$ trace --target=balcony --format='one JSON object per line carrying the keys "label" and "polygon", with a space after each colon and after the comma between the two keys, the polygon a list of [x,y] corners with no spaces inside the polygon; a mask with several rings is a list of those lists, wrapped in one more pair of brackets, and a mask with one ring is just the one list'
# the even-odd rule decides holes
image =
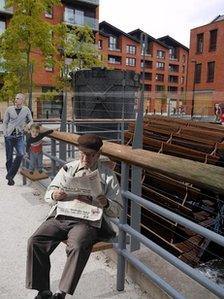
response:
{"label": "balcony", "polygon": [[98,6],[99,4],[99,0],[77,0],[80,2],[86,3]]}
{"label": "balcony", "polygon": [[8,8],[5,8],[5,0],[0,0],[0,14],[9,15],[9,16],[13,15],[13,9],[12,7]]}
{"label": "balcony", "polygon": [[64,14],[64,20],[63,20],[66,25],[77,26],[87,26],[91,28],[92,30],[97,31],[99,30],[99,21],[97,19],[89,17],[83,16],[85,17],[80,17],[80,15],[76,14],[70,15],[72,14],[66,15],[68,14]]}

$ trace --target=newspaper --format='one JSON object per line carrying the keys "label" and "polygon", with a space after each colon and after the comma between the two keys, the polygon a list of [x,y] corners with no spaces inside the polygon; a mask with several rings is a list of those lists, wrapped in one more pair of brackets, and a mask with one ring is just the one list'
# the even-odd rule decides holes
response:
{"label": "newspaper", "polygon": [[[94,205],[94,201],[98,195],[102,194],[102,189],[99,172],[97,169],[89,174],[79,177],[74,177],[65,172],[62,177],[62,180],[59,186],[61,190],[67,193],[67,197],[62,201],[58,201],[57,208],[57,215],[62,215],[71,216],[77,218],[86,219],[92,221],[96,221],[101,219],[103,211],[102,209]],[[79,195],[90,196],[92,200],[91,204],[88,204],[77,199]]]}

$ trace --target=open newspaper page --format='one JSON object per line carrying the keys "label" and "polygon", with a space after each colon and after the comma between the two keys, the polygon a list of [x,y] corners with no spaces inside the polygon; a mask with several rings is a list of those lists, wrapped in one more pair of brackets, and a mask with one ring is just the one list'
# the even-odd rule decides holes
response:
{"label": "open newspaper page", "polygon": [[[64,172],[62,180],[59,188],[67,193],[66,199],[62,201],[58,201],[57,208],[57,215],[62,215],[71,216],[77,218],[86,219],[92,221],[96,221],[101,219],[103,211],[101,208],[95,206],[94,203],[95,198],[102,193],[102,189],[100,179],[99,171],[97,169],[91,173],[81,177],[74,177],[70,175],[66,172]],[[88,204],[77,199],[78,195],[82,195],[92,197],[92,204]]]}

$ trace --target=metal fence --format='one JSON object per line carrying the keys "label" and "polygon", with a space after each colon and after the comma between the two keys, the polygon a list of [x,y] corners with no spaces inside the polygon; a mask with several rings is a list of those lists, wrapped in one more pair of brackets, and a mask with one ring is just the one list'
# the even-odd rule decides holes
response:
{"label": "metal fence", "polygon": [[[167,169],[163,166],[159,167],[158,161],[162,160],[163,155],[150,152],[143,150],[133,150],[127,146],[112,143],[108,142],[104,142],[102,153],[122,162],[121,175],[121,186],[124,208],[118,220],[114,219],[113,223],[118,226],[119,232],[118,239],[118,243],[113,245],[118,255],[117,272],[117,290],[123,290],[125,283],[125,261],[128,261],[154,283],[166,293],[173,298],[183,298],[185,297],[133,255],[127,247],[126,243],[127,234],[150,249],[187,275],[193,279],[220,298],[224,298],[224,289],[204,276],[194,269],[146,237],[127,223],[127,216],[128,200],[136,204],[162,216],[191,230],[224,247],[224,237],[189,220],[141,197],[129,191],[129,171],[130,165],[147,169],[152,169],[155,171],[177,176],[179,171]],[[190,182],[207,184],[208,189],[215,190],[224,194],[223,178],[224,174],[224,169],[214,166],[202,164],[197,176],[197,170],[193,167],[197,162],[187,160],[188,170],[182,173],[182,177],[186,182]],[[51,137],[51,153],[44,153],[51,161],[51,174],[54,178],[57,172],[57,166],[65,163],[66,161],[57,157],[56,144],[56,140],[64,142],[68,145],[75,147],[77,144],[78,135],[59,132],[54,132]],[[201,171],[211,168],[217,172],[216,182],[214,183],[208,178],[201,176]],[[170,159],[180,166],[184,163],[184,159],[171,157]],[[221,183],[217,187],[217,182]],[[135,217],[134,213],[131,217]],[[155,157],[159,160],[156,161]]]}

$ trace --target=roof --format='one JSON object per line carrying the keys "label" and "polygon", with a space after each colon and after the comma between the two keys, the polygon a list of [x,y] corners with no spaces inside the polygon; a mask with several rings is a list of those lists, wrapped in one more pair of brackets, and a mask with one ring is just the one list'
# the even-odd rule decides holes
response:
{"label": "roof", "polygon": [[110,28],[112,31],[116,32],[121,35],[123,35],[136,42],[139,43],[139,40],[128,34],[114,26],[109,23],[105,21],[103,21],[99,24],[100,34],[103,34],[105,36],[109,36],[109,34],[103,30],[106,27]]}
{"label": "roof", "polygon": [[213,19],[211,23],[219,21],[224,21],[224,15],[219,15],[214,19]]}
{"label": "roof", "polygon": [[[166,44],[159,40],[146,33],[140,29],[138,29],[140,28],[136,29],[128,33],[130,35],[139,34],[143,33],[146,34],[148,38],[152,41],[156,42],[162,46],[166,48],[169,48]],[[140,42],[140,39],[139,40]]]}
{"label": "roof", "polygon": [[189,48],[188,48],[168,35],[164,36],[160,38],[157,39],[169,46],[172,46],[181,47],[187,51],[189,51]]}

